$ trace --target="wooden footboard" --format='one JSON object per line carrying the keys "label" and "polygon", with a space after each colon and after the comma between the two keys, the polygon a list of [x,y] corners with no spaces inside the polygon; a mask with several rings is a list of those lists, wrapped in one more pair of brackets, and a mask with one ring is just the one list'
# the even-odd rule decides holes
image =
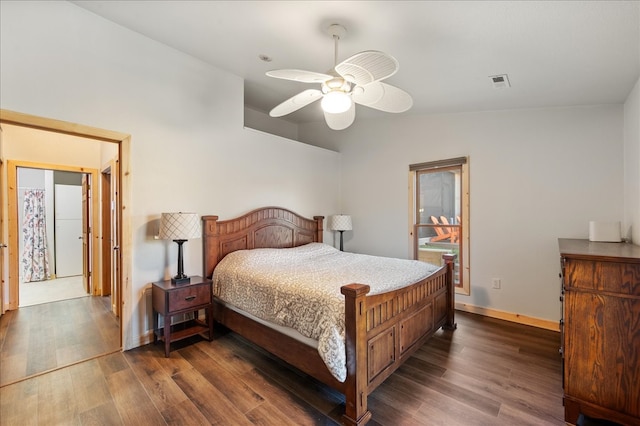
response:
{"label": "wooden footboard", "polygon": [[[227,308],[214,297],[214,320],[218,322],[294,366],[345,395],[345,412],[342,421],[348,425],[364,425],[370,420],[371,414],[367,407],[367,396],[391,374],[441,327],[455,328],[453,266],[455,255],[444,255],[446,264],[426,279],[403,288],[382,294],[368,295],[370,288],[364,284],[348,284],[340,289],[345,298],[345,328],[347,367],[347,377],[344,383],[337,381],[330,373],[316,350]],[[220,222],[217,216],[203,216],[204,270],[205,277],[211,277],[218,262],[227,254],[236,250],[263,247],[293,247],[312,242],[322,242],[323,216],[316,216],[313,220],[303,218],[288,210],[274,207],[253,211],[239,218]]]}
{"label": "wooden footboard", "polygon": [[454,320],[454,295],[453,270],[455,255],[446,254],[445,259],[445,266],[426,279],[407,287],[391,292],[368,296],[369,285],[352,284],[342,287],[342,292],[345,296],[346,349],[347,357],[347,378],[344,391],[346,404],[343,422],[349,425],[363,425],[368,421],[371,415],[367,408],[367,396],[410,357],[419,347],[441,327],[452,329],[456,327]]}

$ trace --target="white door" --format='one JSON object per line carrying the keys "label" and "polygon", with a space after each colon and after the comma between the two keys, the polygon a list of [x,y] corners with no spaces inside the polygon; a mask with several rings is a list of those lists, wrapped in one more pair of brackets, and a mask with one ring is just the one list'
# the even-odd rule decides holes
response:
{"label": "white door", "polygon": [[82,187],[74,185],[67,185],[55,184],[55,239],[56,261],[56,277],[60,278],[63,277],[74,276],[83,274],[83,252],[82,229]]}

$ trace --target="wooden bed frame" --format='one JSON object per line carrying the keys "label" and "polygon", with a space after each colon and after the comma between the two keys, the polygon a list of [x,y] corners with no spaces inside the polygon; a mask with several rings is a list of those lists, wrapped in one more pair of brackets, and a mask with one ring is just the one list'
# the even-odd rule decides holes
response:
{"label": "wooden bed frame", "polygon": [[[392,373],[441,327],[455,330],[453,266],[455,255],[446,254],[444,266],[424,280],[391,292],[368,296],[369,285],[355,283],[342,286],[341,291],[345,298],[347,377],[343,384],[333,377],[315,349],[227,308],[214,297],[214,321],[218,322],[285,361],[345,395],[345,413],[342,421],[347,425],[364,425],[371,419],[371,413],[367,407],[367,396]],[[277,207],[267,207],[253,211],[235,219],[219,221],[217,216],[203,216],[204,276],[211,278],[216,264],[227,254],[236,250],[271,247],[286,248],[323,241],[323,216],[314,216],[313,220],[304,218],[289,210]]]}

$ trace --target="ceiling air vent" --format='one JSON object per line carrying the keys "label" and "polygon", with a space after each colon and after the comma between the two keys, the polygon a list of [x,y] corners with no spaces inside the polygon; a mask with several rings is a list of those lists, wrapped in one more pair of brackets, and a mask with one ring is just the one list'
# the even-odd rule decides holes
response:
{"label": "ceiling air vent", "polygon": [[511,87],[510,84],[507,74],[501,74],[503,75],[498,75],[488,76],[491,80],[493,87],[497,89],[507,88]]}

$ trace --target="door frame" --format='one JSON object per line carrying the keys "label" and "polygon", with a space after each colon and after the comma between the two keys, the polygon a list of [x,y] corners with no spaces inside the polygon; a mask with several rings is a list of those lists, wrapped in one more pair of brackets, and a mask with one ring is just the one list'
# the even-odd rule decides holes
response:
{"label": "door frame", "polygon": [[[0,108],[0,124],[4,123],[92,139],[104,142],[116,143],[118,145],[119,169],[118,212],[120,226],[119,231],[120,250],[117,252],[120,257],[120,276],[118,281],[121,287],[119,292],[121,308],[120,323],[120,346],[130,346],[131,338],[130,326],[125,327],[125,324],[130,325],[132,312],[130,303],[126,303],[131,299],[132,249],[132,220],[130,212],[131,200],[130,146],[131,142],[131,136],[123,133],[47,118],[6,110]],[[5,304],[2,309],[8,309]]]}
{"label": "door frame", "polygon": [[101,286],[101,296],[111,295],[112,311],[118,318],[121,314],[120,309],[120,285],[118,281],[120,278],[119,254],[119,234],[118,230],[120,226],[118,222],[118,184],[119,170],[117,158],[112,158],[101,168],[101,183],[100,187],[101,209],[100,216],[101,214],[101,265],[102,269],[101,274],[102,279]]}
{"label": "door frame", "polygon": [[470,199],[470,188],[469,157],[460,157],[444,160],[410,165],[408,187],[409,191],[408,198],[409,225],[408,234],[409,252],[412,259],[418,259],[418,255],[417,214],[418,195],[416,193],[418,172],[429,170],[433,172],[443,171],[449,169],[459,169],[461,182],[460,206],[461,222],[460,233],[458,243],[460,248],[458,261],[460,266],[459,274],[462,282],[461,286],[455,286],[455,293],[469,296],[471,291],[470,270],[470,229],[469,225]]}
{"label": "door frame", "polygon": [[[5,189],[6,185],[2,184],[0,186],[0,318],[6,310],[4,302],[5,296],[5,287],[6,283],[4,271],[5,269],[5,262],[4,249],[9,247],[5,242],[4,235],[5,235],[4,228],[4,205]],[[1,147],[2,129],[0,129],[0,182],[6,182],[4,172],[4,163],[1,157],[2,151]]]}
{"label": "door frame", "polygon": [[[100,258],[96,255],[99,242],[99,235],[97,226],[99,226],[100,218],[98,211],[100,200],[91,190],[97,187],[91,174],[91,179],[87,180],[88,174],[82,174],[81,194],[82,224],[83,286],[86,292],[94,296],[99,296],[99,287],[96,283],[96,279],[100,281]],[[91,216],[91,225],[89,225],[89,219]],[[93,201],[96,204],[92,205]]]}
{"label": "door frame", "polygon": [[[90,187],[97,185],[98,177],[98,170],[89,168],[23,161],[12,160],[8,159],[6,167],[7,171],[8,193],[7,199],[8,213],[8,237],[9,281],[9,302],[6,310],[19,309],[19,269],[20,259],[18,238],[19,234],[18,211],[18,187],[17,182],[18,168],[24,168],[81,173],[86,176],[90,176],[89,183]],[[96,276],[95,271],[100,271],[100,259],[94,255],[94,249],[98,243],[95,231],[99,225],[99,216],[95,213],[99,206],[99,198],[91,195],[89,199],[91,204],[89,211],[90,221],[84,219],[87,212],[83,211],[83,226],[82,235],[87,244],[83,240],[83,280],[86,292],[92,295],[98,295],[94,283]],[[89,234],[89,238],[84,237]],[[91,262],[90,268],[88,262]]]}

